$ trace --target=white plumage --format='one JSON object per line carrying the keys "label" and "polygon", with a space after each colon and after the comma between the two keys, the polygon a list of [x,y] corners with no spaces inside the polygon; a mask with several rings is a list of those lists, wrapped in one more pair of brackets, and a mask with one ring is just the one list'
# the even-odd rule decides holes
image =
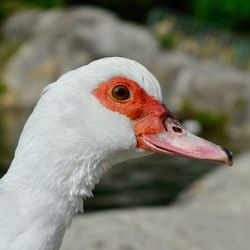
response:
{"label": "white plumage", "polygon": [[162,103],[161,89],[156,79],[145,67],[134,61],[124,58],[113,57],[101,59],[79,68],[64,75],[55,82],[46,87],[38,103],[26,124],[20,137],[13,161],[8,172],[0,181],[0,250],[59,250],[66,228],[70,225],[73,215],[79,210],[83,210],[82,197],[91,197],[94,186],[111,166],[117,163],[131,158],[145,155],[147,151],[170,153],[196,158],[205,159],[221,162],[231,163],[232,157],[230,152],[222,149],[218,146],[195,136],[183,128]]}
{"label": "white plumage", "polygon": [[92,189],[102,176],[113,164],[144,153],[142,149],[135,148],[136,140],[132,127],[131,122],[127,117],[103,107],[100,103],[91,93],[100,83],[107,81],[115,76],[123,76],[135,81],[151,95],[161,101],[161,91],[157,81],[151,73],[141,65],[131,60],[123,58],[107,58],[96,61],[65,74],[55,82],[46,87],[42,96],[25,126],[22,133],[16,150],[14,159],[7,174],[0,180],[0,250],[50,250],[59,249],[66,227],[70,224],[72,217],[77,210],[82,208],[82,197],[88,197],[92,195]]}

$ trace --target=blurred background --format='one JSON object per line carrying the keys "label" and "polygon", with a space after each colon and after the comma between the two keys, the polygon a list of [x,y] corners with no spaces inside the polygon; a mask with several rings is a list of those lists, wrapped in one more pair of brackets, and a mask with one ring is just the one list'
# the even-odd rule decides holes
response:
{"label": "blurred background", "polygon": [[[157,77],[163,88],[166,103],[188,127],[202,136],[229,148],[237,154],[249,148],[250,128],[250,88],[249,84],[250,58],[250,4],[243,0],[220,1],[210,0],[163,1],[143,0],[130,1],[98,0],[94,1],[46,0],[9,0],[0,2],[1,39],[0,43],[0,174],[4,174],[10,164],[17,141],[25,121],[31,112],[43,88],[67,71],[96,59],[107,56],[125,56],[136,60],[147,66]],[[175,201],[179,194],[195,180],[206,173],[218,167],[213,164],[174,157],[162,157],[158,155],[125,163],[113,169],[96,188],[94,199],[86,201],[85,212],[118,207],[170,204]]]}
{"label": "blurred background", "polygon": [[[81,238],[89,249],[145,249],[166,249],[165,240],[172,250],[176,249],[221,250],[249,249],[249,221],[250,157],[250,2],[246,0],[119,0],[93,0],[87,1],[73,0],[0,0],[0,178],[6,172],[11,162],[18,139],[24,124],[40,96],[42,89],[66,72],[96,59],[108,56],[123,56],[139,61],[155,74],[161,84],[166,104],[188,128],[195,133],[232,150],[236,156],[236,168],[227,169],[214,164],[177,157],[153,155],[143,159],[137,159],[115,166],[102,180],[94,192],[95,197],[84,201],[87,215],[84,222],[93,230],[83,232],[80,237],[77,233],[81,232],[81,220],[78,219],[79,229],[75,223],[64,245],[64,250],[71,249],[72,243],[82,245]],[[115,214],[120,212],[119,216],[111,217],[111,213],[99,213],[104,210],[109,210]],[[135,212],[128,212],[133,208],[146,209],[150,210]],[[108,226],[113,235],[108,235]],[[163,233],[166,229],[170,238]],[[121,238],[127,241],[122,245]],[[117,228],[120,222],[123,227]],[[105,244],[108,238],[110,244]]]}
{"label": "blurred background", "polygon": [[[94,0],[90,1],[70,0],[2,0],[0,6],[0,176],[4,175],[12,159],[17,142],[23,126],[45,86],[54,81],[63,73],[96,59],[108,56],[124,56],[139,61],[155,74],[161,84],[166,104],[189,129],[200,135],[232,150],[236,156],[250,149],[250,5],[248,0],[121,0]],[[85,213],[116,208],[153,206],[174,204],[185,190],[210,171],[219,172],[220,167],[210,163],[181,158],[155,155],[146,158],[133,160],[114,167],[94,190],[95,197],[85,201]],[[248,193],[247,187],[239,192]]]}

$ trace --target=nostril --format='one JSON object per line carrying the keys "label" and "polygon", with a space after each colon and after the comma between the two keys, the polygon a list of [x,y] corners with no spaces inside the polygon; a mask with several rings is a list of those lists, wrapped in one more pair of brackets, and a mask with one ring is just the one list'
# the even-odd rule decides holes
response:
{"label": "nostril", "polygon": [[182,129],[181,128],[176,126],[172,126],[173,131],[177,133],[182,133]]}

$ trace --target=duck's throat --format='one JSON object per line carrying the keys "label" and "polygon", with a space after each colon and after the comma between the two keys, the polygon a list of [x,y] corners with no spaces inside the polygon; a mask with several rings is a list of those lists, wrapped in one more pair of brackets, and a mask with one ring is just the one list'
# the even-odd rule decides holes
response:
{"label": "duck's throat", "polygon": [[[17,154],[10,168],[3,180],[5,193],[9,203],[8,206],[13,208],[8,212],[13,222],[10,230],[12,234],[9,239],[9,244],[13,245],[13,249],[19,249],[15,246],[21,245],[23,249],[29,250],[34,249],[40,250],[44,249],[53,250],[59,249],[66,229],[70,224],[73,216],[76,212],[83,210],[82,197],[88,197],[92,195],[92,190],[103,174],[105,167],[100,167],[98,159],[82,159],[76,157],[64,159],[56,161],[47,155],[42,157],[47,160],[39,161],[33,160],[38,157],[23,157],[22,155],[22,162]],[[6,221],[6,227],[9,222]],[[34,242],[29,239],[35,239]]]}

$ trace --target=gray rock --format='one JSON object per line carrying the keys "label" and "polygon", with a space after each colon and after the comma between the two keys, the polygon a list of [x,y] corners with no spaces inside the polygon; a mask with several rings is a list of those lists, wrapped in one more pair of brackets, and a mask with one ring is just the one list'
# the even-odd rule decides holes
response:
{"label": "gray rock", "polygon": [[[227,113],[231,112],[231,115],[236,115],[233,111],[239,106],[238,103],[240,103],[247,108],[246,113],[250,112],[249,108],[250,106],[250,76],[248,73],[242,72],[232,68],[225,68],[213,62],[197,62],[197,63],[189,65],[182,69],[177,76],[174,88],[172,90],[172,95],[175,96],[175,105],[179,105],[184,100],[190,101],[195,106],[202,110],[215,111]],[[219,109],[215,110],[217,106]]]}
{"label": "gray rock", "polygon": [[[23,40],[26,37],[30,37],[23,44],[15,55],[9,62],[3,76],[4,82],[7,83],[8,89],[14,92],[19,98],[20,106],[33,106],[39,97],[42,89],[49,83],[54,81],[62,74],[68,71],[98,58],[108,56],[126,56],[148,65],[153,64],[153,56],[157,54],[158,48],[157,43],[152,36],[149,31],[139,26],[121,21],[112,14],[106,11],[95,8],[78,8],[65,11],[61,10],[55,10],[40,12],[27,11],[15,15],[5,24],[4,29],[5,39],[17,41]],[[17,23],[20,18],[20,31]],[[30,26],[32,21],[34,25]]]}
{"label": "gray rock", "polygon": [[228,120],[228,129],[227,133],[234,140],[250,147],[250,74],[212,62],[202,62],[189,55],[176,51],[169,52],[161,50],[151,32],[144,27],[122,21],[113,14],[102,9],[87,7],[80,7],[75,9],[40,11],[35,10],[23,11],[15,14],[3,25],[3,33],[5,40],[15,43],[21,43],[18,50],[7,62],[0,80],[7,85],[8,91],[5,96],[1,97],[0,106],[4,101],[6,106],[34,106],[40,96],[42,90],[47,84],[52,82],[64,73],[81,65],[86,64],[95,59],[108,56],[124,56],[138,61],[145,65],[155,74],[162,86],[165,99],[170,109],[176,112],[182,111],[184,103],[189,103],[197,110],[225,116]]}
{"label": "gray rock", "polygon": [[25,39],[29,38],[34,32],[36,28],[38,21],[43,13],[42,12],[37,10],[32,10],[34,11],[20,11],[15,14],[15,15],[11,16],[9,20],[4,24],[2,31],[3,37],[10,42],[20,42]]}
{"label": "gray rock", "polygon": [[150,250],[154,249],[161,250],[185,250],[189,249],[196,250],[245,250],[249,249],[250,241],[249,235],[250,227],[250,201],[249,197],[250,185],[250,153],[244,155],[236,161],[233,168],[229,168],[223,167],[197,183],[187,192],[183,196],[182,202],[176,205],[171,207],[135,209],[105,212],[77,216],[73,221],[71,228],[67,232],[61,250],[78,250],[82,249],[97,250]]}
{"label": "gray rock", "polygon": [[226,117],[228,125],[228,131],[225,132],[235,141],[242,141],[246,147],[249,147],[250,129],[250,77],[249,73],[239,71],[235,69],[223,67],[213,62],[199,62],[187,65],[177,74],[176,79],[170,90],[170,95],[168,99],[171,105],[176,111],[180,111],[185,103],[190,104],[192,109],[212,114]]}

